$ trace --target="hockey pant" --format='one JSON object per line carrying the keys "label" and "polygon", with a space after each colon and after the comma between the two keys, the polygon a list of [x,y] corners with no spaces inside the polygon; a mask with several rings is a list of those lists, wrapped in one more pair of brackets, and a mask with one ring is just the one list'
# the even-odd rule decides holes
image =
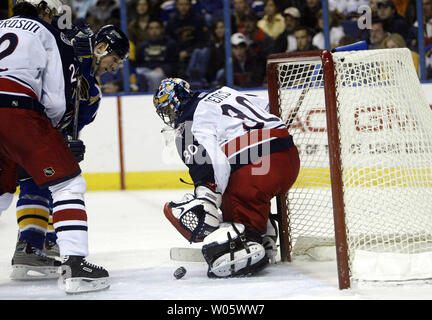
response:
{"label": "hockey pant", "polygon": [[[271,200],[274,196],[286,193],[294,183],[298,176],[300,164],[298,149],[294,146],[287,149],[266,156],[270,159],[263,159],[262,163],[257,163],[249,164],[241,167],[232,173],[227,187],[223,195],[221,210],[223,214],[223,218],[224,222],[234,222],[243,224],[249,232],[264,234],[267,228],[267,223],[269,216],[271,204]],[[269,163],[268,173],[264,175],[253,174],[263,163]]]}
{"label": "hockey pant", "polygon": [[0,195],[6,192],[13,193],[16,187],[18,166],[23,167],[35,181],[39,188],[49,188],[53,201],[53,222],[61,255],[75,255],[88,256],[87,226],[87,217],[84,200],[84,194],[86,190],[86,184],[78,164],[73,154],[66,144],[61,134],[54,129],[46,116],[40,114],[32,110],[16,108],[0,108],[0,162],[0,166],[3,170],[0,176]]}

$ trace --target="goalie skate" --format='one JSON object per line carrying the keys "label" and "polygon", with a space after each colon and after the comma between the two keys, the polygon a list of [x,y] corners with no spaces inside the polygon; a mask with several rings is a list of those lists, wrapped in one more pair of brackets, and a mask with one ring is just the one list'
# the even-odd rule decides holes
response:
{"label": "goalie skate", "polygon": [[60,276],[58,272],[61,264],[60,262],[43,254],[39,249],[33,247],[25,241],[18,241],[16,247],[12,261],[12,272],[10,276],[14,280],[33,280],[52,279],[56,279]]}
{"label": "goalie skate", "polygon": [[108,272],[102,267],[94,265],[88,262],[82,256],[66,256],[61,266],[61,271],[62,275],[60,279],[59,285],[66,293],[71,294],[90,292],[108,289],[110,285]]}
{"label": "goalie skate", "polygon": [[208,276],[212,278],[228,277],[249,276],[263,269],[268,264],[268,260],[265,256],[265,250],[263,246],[257,243],[249,242],[246,244],[251,252],[247,253],[246,248],[234,253],[234,257],[232,257],[231,253],[227,253],[216,259],[212,264],[208,272]]}
{"label": "goalie skate", "polygon": [[250,239],[244,234],[244,225],[232,223],[234,224],[223,224],[218,230],[214,232],[206,239],[202,249],[203,255],[209,267],[207,275],[211,278],[220,278],[244,276],[251,276],[264,268],[269,263],[269,259],[266,254],[265,249],[261,244]]}

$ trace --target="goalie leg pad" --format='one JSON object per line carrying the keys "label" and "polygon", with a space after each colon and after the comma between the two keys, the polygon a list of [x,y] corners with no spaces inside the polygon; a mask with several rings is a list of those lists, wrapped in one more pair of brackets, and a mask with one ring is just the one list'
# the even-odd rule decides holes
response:
{"label": "goalie leg pad", "polygon": [[245,234],[245,227],[241,224],[234,223],[230,224],[221,224],[221,227],[206,238],[202,250],[203,255],[209,267],[207,275],[211,278],[223,278],[243,276],[251,276],[264,268],[269,262],[265,249],[260,243],[248,239]]}
{"label": "goalie leg pad", "polygon": [[192,199],[181,203],[172,202],[166,203],[164,207],[164,213],[166,217],[179,232],[190,242],[201,242],[207,236],[219,227],[219,219],[216,207],[206,200]]}

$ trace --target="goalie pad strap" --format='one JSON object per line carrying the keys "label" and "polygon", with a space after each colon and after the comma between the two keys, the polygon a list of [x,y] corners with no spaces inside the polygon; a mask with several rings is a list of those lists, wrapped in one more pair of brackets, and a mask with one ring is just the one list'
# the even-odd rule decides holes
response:
{"label": "goalie pad strap", "polygon": [[[250,254],[251,252],[248,245],[247,246],[247,241],[245,233],[240,233],[234,223],[232,223],[232,226],[235,231],[239,236],[239,237],[244,249],[245,249],[247,254]],[[249,272],[251,263],[251,258],[249,257],[247,261],[246,271]],[[234,265],[232,265],[232,268],[234,272]],[[233,255],[234,257],[234,252]]]}
{"label": "goalie pad strap", "polygon": [[[230,256],[230,260],[233,261],[234,261],[234,255],[235,243],[232,238],[229,232],[227,234],[229,240]],[[231,270],[231,274],[232,276],[235,272],[235,268],[234,264],[231,264],[230,268]]]}

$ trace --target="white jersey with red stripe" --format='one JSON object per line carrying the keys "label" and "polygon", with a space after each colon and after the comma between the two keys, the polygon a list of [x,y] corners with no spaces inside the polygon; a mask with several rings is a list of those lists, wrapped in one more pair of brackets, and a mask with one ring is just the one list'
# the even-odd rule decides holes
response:
{"label": "white jersey with red stripe", "polygon": [[76,67],[71,44],[59,30],[41,20],[34,17],[20,16],[16,16],[0,21],[0,94],[16,96],[27,96],[36,100],[44,106],[46,114],[55,127],[61,119],[66,111],[67,105],[72,100],[73,88],[76,81],[75,74]]}
{"label": "white jersey with red stripe", "polygon": [[269,112],[269,105],[268,100],[254,95],[249,95],[227,87],[223,87],[209,93],[195,94],[191,101],[185,105],[183,112],[177,121],[178,126],[177,133],[177,148],[184,162],[189,168],[189,172],[195,184],[214,183],[217,191],[223,193],[228,183],[231,172],[246,164],[254,162],[262,156],[290,147],[292,143],[292,138],[289,134],[283,121]]}

